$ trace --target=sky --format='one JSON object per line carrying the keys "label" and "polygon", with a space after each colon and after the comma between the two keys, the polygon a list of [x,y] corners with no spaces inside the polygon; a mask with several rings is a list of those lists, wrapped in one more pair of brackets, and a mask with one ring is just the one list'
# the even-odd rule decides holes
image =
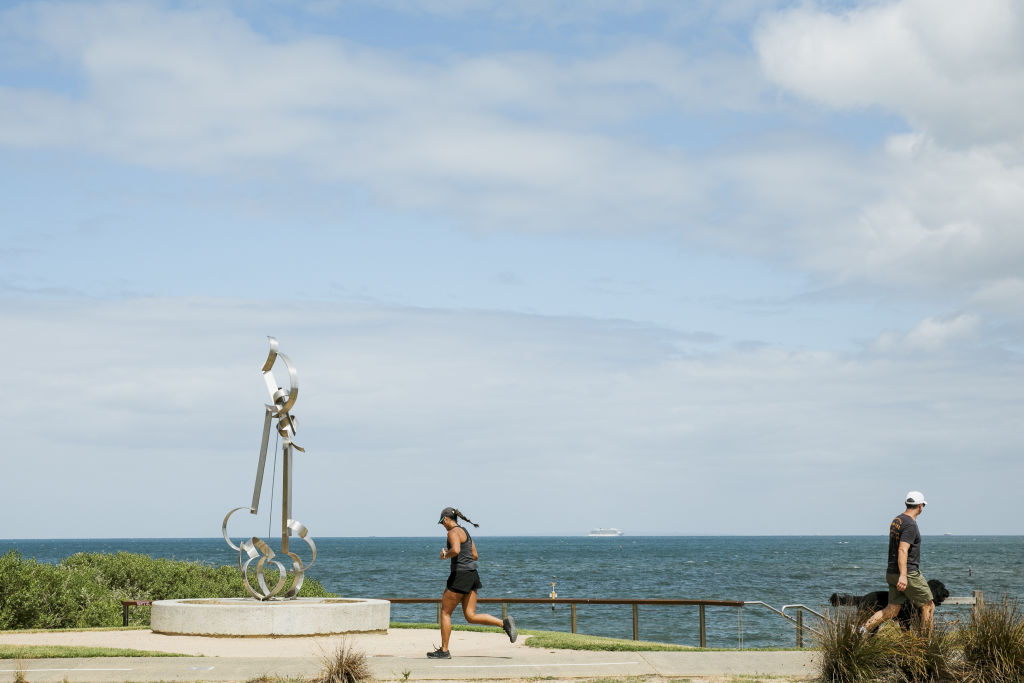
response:
{"label": "sky", "polygon": [[[299,372],[293,514],[316,536],[431,536],[441,507],[456,506],[480,525],[478,535],[581,535],[596,527],[617,527],[632,535],[884,534],[909,490],[922,490],[930,503],[920,521],[924,534],[1021,534],[1024,420],[1024,5],[1013,0],[783,1],[536,0],[7,1],[0,6],[0,330],[5,358],[3,532],[5,538],[216,537],[225,513],[251,499],[267,392],[260,374],[273,335]],[[234,515],[231,536],[279,535],[281,461],[271,456],[259,515]]]}

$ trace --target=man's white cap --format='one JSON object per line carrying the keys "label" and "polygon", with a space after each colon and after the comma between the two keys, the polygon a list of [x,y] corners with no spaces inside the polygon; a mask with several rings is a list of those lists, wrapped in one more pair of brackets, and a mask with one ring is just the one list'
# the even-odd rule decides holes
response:
{"label": "man's white cap", "polygon": [[906,506],[914,506],[923,504],[925,505],[927,504],[923,494],[919,491],[911,491],[907,493],[906,500]]}

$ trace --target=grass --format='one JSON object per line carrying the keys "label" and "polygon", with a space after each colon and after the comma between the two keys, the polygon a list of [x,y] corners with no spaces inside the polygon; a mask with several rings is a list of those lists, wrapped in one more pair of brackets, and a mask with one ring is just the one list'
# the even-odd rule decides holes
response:
{"label": "grass", "polygon": [[[524,642],[525,646],[537,648],[600,651],[717,651],[732,652],[741,651],[733,648],[699,648],[675,644],[575,634],[558,631],[524,630],[520,628],[519,635],[528,635]],[[390,622],[390,628],[399,629],[415,629],[436,630],[440,627],[435,623]],[[501,633],[499,628],[461,624],[453,624],[453,630],[458,631]],[[805,651],[797,648],[745,648],[742,651]]]}
{"label": "grass", "polygon": [[692,651],[696,649],[679,645],[642,641],[637,641],[559,632],[524,630],[520,634],[532,636],[523,643],[528,647],[573,650],[602,651]]}
{"label": "grass", "polygon": [[856,612],[838,607],[827,618],[817,639],[821,651],[820,680],[826,682],[869,681],[878,678],[887,667],[890,650],[888,643],[884,638],[871,636],[861,632],[861,626],[870,615],[864,612]]}
{"label": "grass", "polygon": [[340,645],[332,652],[321,654],[322,670],[314,679],[310,683],[357,683],[371,679],[369,661],[365,653],[354,648],[349,641],[343,639]]}
{"label": "grass", "polygon": [[1004,597],[1001,603],[986,606],[976,610],[962,635],[964,667],[971,680],[997,683],[1024,680],[1024,619],[1017,601]]}
{"label": "grass", "polygon": [[967,625],[953,627],[936,623],[929,633],[922,633],[918,624],[906,632],[890,622],[882,625],[873,636],[861,633],[860,629],[868,615],[839,609],[828,617],[819,641],[821,651],[819,681],[893,681],[899,683],[929,683],[933,681],[956,681],[960,683],[1006,683],[1024,681],[1024,617],[1016,601],[1005,598],[1001,603],[976,607]]}
{"label": "grass", "polygon": [[31,659],[54,658],[84,658],[107,657],[171,657],[190,656],[176,653],[155,652],[130,649],[74,646],[48,646],[10,645],[0,644],[0,659]]}

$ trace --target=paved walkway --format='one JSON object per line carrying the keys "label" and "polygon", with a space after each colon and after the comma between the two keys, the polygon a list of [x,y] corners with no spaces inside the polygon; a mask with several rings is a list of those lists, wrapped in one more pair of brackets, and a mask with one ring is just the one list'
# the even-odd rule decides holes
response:
{"label": "paved walkway", "polygon": [[[424,654],[439,644],[439,633],[433,630],[392,629],[386,634],[322,638],[219,638],[162,635],[143,630],[21,633],[0,633],[0,644],[99,646],[182,653],[193,657],[161,657],[22,660],[20,664],[29,683],[69,682],[74,683],[141,681],[247,681],[260,676],[311,677],[322,669],[321,656],[334,652],[344,640],[367,655],[373,675],[380,680],[430,680],[437,681],[551,679],[560,680],[619,677],[696,677],[710,681],[733,675],[773,676],[774,683],[812,678],[816,672],[816,655],[813,651],[761,652],[740,651],[732,652],[597,652],[525,648],[523,638],[513,646],[499,633],[453,632],[450,647],[452,660],[428,660]],[[0,660],[0,681],[13,681],[20,663],[14,660]]]}

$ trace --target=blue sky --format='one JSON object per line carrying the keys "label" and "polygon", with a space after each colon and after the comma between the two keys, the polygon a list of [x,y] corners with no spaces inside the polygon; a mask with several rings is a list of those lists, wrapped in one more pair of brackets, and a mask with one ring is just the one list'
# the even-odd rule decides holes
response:
{"label": "blue sky", "polygon": [[[440,507],[458,505],[492,534],[576,534],[611,525],[635,534],[882,534],[906,491],[919,488],[930,498],[925,533],[1023,533],[1015,507],[1021,478],[1024,216],[1024,10],[1011,0],[864,2],[474,2],[421,0],[264,2],[25,2],[0,8],[0,326],[8,356],[7,460],[9,537],[215,536],[224,513],[250,499],[265,396],[259,373],[272,334],[299,368],[300,386],[295,515],[317,536],[430,535]],[[239,520],[236,534],[265,533],[266,519]]]}

